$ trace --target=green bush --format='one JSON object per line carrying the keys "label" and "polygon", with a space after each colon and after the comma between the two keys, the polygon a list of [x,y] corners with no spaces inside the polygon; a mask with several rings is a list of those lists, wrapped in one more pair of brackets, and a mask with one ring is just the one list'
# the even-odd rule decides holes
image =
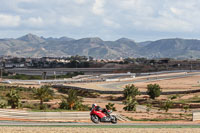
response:
{"label": "green bush", "polygon": [[154,98],[159,97],[162,91],[161,90],[162,88],[157,84],[151,84],[147,85],[147,93],[150,97],[152,99],[156,99]]}
{"label": "green bush", "polygon": [[[101,95],[97,92],[93,92],[85,90],[75,90],[77,91],[77,95],[83,97],[94,98],[96,98]],[[68,91],[71,89],[68,89],[58,88],[58,92],[66,94],[68,94]]]}
{"label": "green bush", "polygon": [[6,78],[11,79],[16,79],[27,80],[38,79],[38,80],[42,79],[41,76],[33,75],[17,74],[15,75],[9,76]]}
{"label": "green bush", "polygon": [[130,97],[128,98],[124,101],[122,102],[126,105],[125,106],[123,109],[126,111],[136,111],[136,105],[138,104],[136,100]]}
{"label": "green bush", "polygon": [[11,90],[10,90],[9,94],[8,92],[6,96],[8,99],[8,105],[10,105],[12,109],[19,108],[21,104],[20,103],[20,97],[17,91],[13,89]]}
{"label": "green bush", "polygon": [[173,95],[169,97],[172,101],[173,100],[177,98],[177,95]]}
{"label": "green bush", "polygon": [[183,108],[185,113],[189,110],[190,106],[188,105],[184,105]]}
{"label": "green bush", "polygon": [[60,104],[60,109],[73,110],[85,111],[86,109],[88,112],[89,108],[88,105],[83,105],[82,102],[82,98],[78,97],[78,91],[76,90],[70,89],[68,92],[68,98],[67,96],[65,100],[64,98]]}
{"label": "green bush", "polygon": [[38,103],[34,103],[24,102],[26,103],[22,103],[22,108],[35,109],[39,109],[39,104]]}
{"label": "green bush", "polygon": [[0,100],[0,108],[6,108],[8,103],[7,102],[6,100]]}
{"label": "green bush", "polygon": [[150,103],[146,105],[146,111],[149,113],[150,112],[152,108],[152,103],[151,105]]}
{"label": "green bush", "polygon": [[76,104],[76,109],[79,111],[89,111],[90,109],[89,105],[79,104],[77,106]]}
{"label": "green bush", "polygon": [[115,107],[113,106],[116,104],[113,103],[109,103],[106,105],[106,109],[109,110],[117,111]]}
{"label": "green bush", "polygon": [[124,89],[123,94],[125,99],[129,97],[135,98],[137,95],[140,95],[140,92],[137,87],[133,86],[135,85],[133,84],[129,85],[126,85]]}
{"label": "green bush", "polygon": [[161,107],[161,109],[165,110],[165,112],[168,112],[171,107],[173,107],[173,102],[169,100],[166,101],[166,103],[165,101]]}
{"label": "green bush", "polygon": [[60,109],[64,109],[68,110],[68,106],[69,106],[66,100],[63,99],[61,103],[60,104]]}
{"label": "green bush", "polygon": [[123,109],[126,111],[136,111],[136,105],[138,104],[136,100],[136,96],[141,94],[140,93],[140,92],[137,87],[134,86],[134,84],[130,85],[126,85],[126,87],[124,89],[123,93],[125,100],[124,99],[123,103],[125,106]]}
{"label": "green bush", "polygon": [[54,91],[49,88],[51,87],[47,86],[41,86],[41,87],[34,90],[34,94],[35,98],[40,100],[40,109],[46,109],[44,107],[47,105],[44,105],[44,102],[50,100],[48,99],[52,99],[54,94]]}

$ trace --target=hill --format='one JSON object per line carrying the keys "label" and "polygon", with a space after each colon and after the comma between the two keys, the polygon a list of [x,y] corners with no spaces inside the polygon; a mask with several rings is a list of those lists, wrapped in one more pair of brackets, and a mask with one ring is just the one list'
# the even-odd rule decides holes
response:
{"label": "hill", "polygon": [[51,38],[53,37],[48,38],[40,37],[32,34],[28,34],[21,37],[14,39],[13,38],[7,39],[0,39],[0,51],[1,55],[8,55],[24,57],[36,57],[53,56],[58,57],[65,56],[78,55],[91,56],[97,58],[111,59],[115,59],[121,57],[125,58],[128,57],[136,57],[157,58],[200,58],[200,40],[175,38],[169,39],[163,39],[155,41],[137,42],[133,40],[126,38],[122,38],[115,41],[104,41],[100,38],[96,37],[77,39],[70,38],[66,37],[56,38]]}

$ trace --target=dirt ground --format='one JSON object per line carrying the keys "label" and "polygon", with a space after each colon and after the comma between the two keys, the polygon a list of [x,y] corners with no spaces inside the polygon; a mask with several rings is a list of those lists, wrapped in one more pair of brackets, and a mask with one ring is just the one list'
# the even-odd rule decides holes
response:
{"label": "dirt ground", "polygon": [[170,128],[74,128],[56,127],[1,127],[0,129],[0,133],[184,133],[200,133],[200,129],[198,128],[178,128],[174,129]]}
{"label": "dirt ground", "polygon": [[[200,75],[196,75],[198,76],[193,76],[181,78],[171,79],[166,80],[162,80],[150,82],[142,82],[134,83],[139,89],[141,91],[146,91],[146,88],[148,84],[153,84],[155,83],[160,85],[163,89],[163,91],[169,91],[186,90],[196,89],[200,88]],[[104,86],[100,86],[101,84],[114,83],[116,82],[101,82],[97,83],[82,83],[68,84],[64,84],[70,86],[75,86],[84,88],[100,90],[107,90],[109,89],[102,87]],[[152,77],[167,76],[171,75],[175,75],[174,73],[172,74],[165,74],[149,76],[139,77],[136,78],[132,81],[139,79],[144,79]],[[179,73],[179,75],[183,75],[185,73]],[[126,86],[124,85],[121,87],[123,88]],[[113,90],[112,88],[111,90]]]}
{"label": "dirt ground", "polygon": [[196,76],[194,76],[182,78],[173,79],[163,80],[153,82],[139,83],[135,83],[135,87],[136,86],[141,90],[146,90],[147,85],[150,84],[155,84],[155,83],[160,85],[163,89],[163,91],[170,91],[187,90],[196,89],[200,88],[200,83],[197,82],[200,81],[200,75]]}
{"label": "dirt ground", "polygon": [[[113,95],[109,94],[111,95],[102,95],[96,98],[83,98],[84,102],[84,104],[88,104],[90,106],[94,103],[96,103],[103,108],[110,102],[115,104],[117,110],[116,114],[117,113],[124,115],[126,117],[128,117],[139,120],[140,119],[184,119],[191,122],[192,115],[192,111],[196,111],[194,110],[189,110],[188,113],[184,113],[183,109],[170,109],[168,113],[169,113],[169,115],[164,111],[157,108],[155,108],[151,109],[150,113],[147,113],[145,106],[138,106],[137,111],[137,113],[133,112],[126,112],[123,110],[124,104],[123,106],[122,100],[112,100],[108,98],[110,97],[114,97],[112,98],[123,96],[121,95]],[[156,83],[160,85],[163,89],[162,91],[168,91],[196,89],[200,88],[200,84],[197,82],[200,80],[200,76],[193,76],[189,77],[181,78],[174,79],[162,80],[154,82],[142,83],[135,83],[136,86],[141,90],[145,91],[146,89],[147,84],[152,84]],[[69,85],[90,88],[94,88],[99,89],[101,90],[106,88],[98,88],[97,85],[103,83],[99,82],[101,83],[89,83],[71,84]],[[189,94],[183,95],[182,94],[181,99],[186,99],[195,97],[200,95],[200,93],[196,93],[194,94]],[[57,104],[57,106],[61,99],[55,99],[51,101],[49,101],[53,104]],[[161,96],[157,99],[161,100],[165,99],[169,99],[169,96]],[[147,98],[148,100],[148,96],[144,95],[140,96],[136,98]],[[179,100],[179,98],[176,99]]]}
{"label": "dirt ground", "polygon": [[[151,112],[147,113],[145,105],[138,105],[137,108],[137,112],[128,112],[123,110],[124,104],[123,105],[122,101],[111,101],[106,98],[110,96],[108,95],[101,95],[101,97],[95,98],[84,98],[84,104],[93,105],[91,104],[95,103],[100,106],[100,107],[105,108],[105,104],[106,106],[109,102],[114,103],[117,110],[117,111],[113,113],[115,113],[123,115],[125,117],[127,117],[132,118],[138,122],[137,120],[146,119],[169,119],[170,122],[170,119],[175,119],[180,120],[183,122],[185,119],[187,122],[191,122],[192,118],[192,116],[191,114],[193,110],[189,110],[186,114],[183,109],[169,109],[169,111],[167,113],[163,110],[161,110],[158,108],[153,107],[150,111]],[[118,97],[123,95],[111,95]],[[159,99],[167,98],[164,96]],[[139,96],[140,98],[144,96]]]}

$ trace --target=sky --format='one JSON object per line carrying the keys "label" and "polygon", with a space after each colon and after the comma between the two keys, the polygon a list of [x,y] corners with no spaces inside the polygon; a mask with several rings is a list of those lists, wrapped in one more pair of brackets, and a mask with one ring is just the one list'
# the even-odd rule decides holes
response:
{"label": "sky", "polygon": [[0,0],[0,38],[16,38],[24,35],[30,33],[46,37],[60,37],[64,36],[71,37],[76,39],[88,37],[99,37],[105,40],[115,40],[124,37],[132,39],[136,41],[141,41],[156,40],[166,38],[177,38],[200,39],[200,0]]}

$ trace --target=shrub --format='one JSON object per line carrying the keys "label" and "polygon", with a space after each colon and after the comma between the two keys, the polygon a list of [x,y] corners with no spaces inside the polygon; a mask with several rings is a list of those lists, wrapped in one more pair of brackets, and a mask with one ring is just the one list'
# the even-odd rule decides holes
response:
{"label": "shrub", "polygon": [[0,100],[0,108],[6,108],[8,103],[7,102],[6,100]]}
{"label": "shrub", "polygon": [[44,101],[48,101],[49,99],[53,98],[54,93],[53,90],[50,89],[49,86],[41,86],[43,87],[34,90],[34,94],[35,98],[40,100],[40,109],[45,109],[42,107],[46,107],[43,105]]}
{"label": "shrub", "polygon": [[84,111],[89,110],[89,107],[87,105],[83,105],[82,103],[82,99],[79,97],[78,96],[78,91],[76,90],[70,89],[68,92],[68,96],[65,100],[64,98],[60,104],[60,109],[73,110],[77,110]]}
{"label": "shrub", "polygon": [[[101,95],[97,92],[93,92],[86,90],[75,90],[77,91],[77,95],[82,97],[95,98]],[[66,94],[68,94],[68,93],[70,89],[68,89],[58,88],[58,92]]]}
{"label": "shrub", "polygon": [[161,87],[157,84],[151,84],[147,85],[147,93],[150,97],[152,99],[156,99],[154,98],[159,97],[162,91],[161,92]]}
{"label": "shrub", "polygon": [[136,100],[130,97],[128,98],[124,101],[122,102],[126,105],[125,106],[123,109],[126,111],[136,111],[136,105],[138,104]]}
{"label": "shrub", "polygon": [[137,103],[136,98],[137,95],[140,95],[140,92],[137,87],[136,88],[133,84],[131,85],[126,85],[125,89],[124,87],[124,92],[123,92],[125,100],[124,99],[123,103],[125,106],[123,109],[126,111],[136,111],[136,107]]}
{"label": "shrub", "polygon": [[134,84],[130,85],[126,85],[123,92],[124,98],[126,98],[130,97],[134,98],[138,95],[140,95],[140,92],[137,87],[134,86]]}
{"label": "shrub", "polygon": [[109,103],[106,105],[106,109],[109,110],[117,111],[115,107],[113,106],[116,104],[113,103]]}
{"label": "shrub", "polygon": [[169,97],[171,100],[177,99],[178,96],[177,95],[173,95]]}
{"label": "shrub", "polygon": [[188,105],[184,105],[183,108],[185,113],[189,110],[190,106]]}
{"label": "shrub", "polygon": [[66,100],[67,100],[68,106],[68,108],[72,110],[77,108],[75,107],[81,102],[83,101],[77,96],[77,91],[72,89],[71,88],[68,92],[68,96]]}
{"label": "shrub", "polygon": [[26,103],[22,103],[22,108],[37,109],[36,106],[36,104],[25,102]]}
{"label": "shrub", "polygon": [[68,109],[68,105],[67,101],[63,99],[61,103],[60,104],[60,109]]}
{"label": "shrub", "polygon": [[146,111],[149,113],[152,107],[152,104],[147,104],[146,107]]}
{"label": "shrub", "polygon": [[82,104],[78,104],[76,107],[77,110],[80,111],[89,111],[90,109],[89,105],[85,105],[81,103]]}
{"label": "shrub", "polygon": [[167,111],[173,106],[173,102],[169,100],[168,100],[165,102],[164,103],[161,107],[164,111],[165,109],[165,112],[169,112]]}
{"label": "shrub", "polygon": [[20,96],[19,96],[17,91],[13,89],[8,93],[6,94],[8,95],[6,95],[8,99],[8,105],[10,105],[12,109],[19,108],[20,106]]}

